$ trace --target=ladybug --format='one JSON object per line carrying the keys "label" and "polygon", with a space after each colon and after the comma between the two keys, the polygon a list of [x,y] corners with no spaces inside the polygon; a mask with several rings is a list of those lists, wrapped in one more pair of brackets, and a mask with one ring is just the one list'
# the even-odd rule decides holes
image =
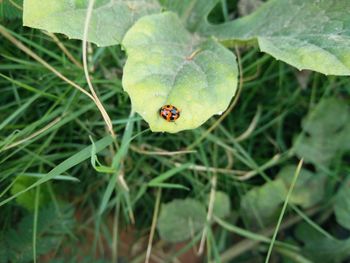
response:
{"label": "ladybug", "polygon": [[179,118],[180,116],[180,112],[175,106],[171,105],[163,105],[159,110],[159,115],[164,119],[169,122],[173,122]]}

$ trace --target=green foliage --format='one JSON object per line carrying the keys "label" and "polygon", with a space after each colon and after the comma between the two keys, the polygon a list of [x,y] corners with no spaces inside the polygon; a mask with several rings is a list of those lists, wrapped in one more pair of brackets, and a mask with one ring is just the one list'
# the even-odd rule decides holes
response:
{"label": "green foliage", "polygon": [[214,204],[213,211],[213,215],[219,218],[223,218],[228,216],[230,214],[231,210],[231,206],[230,197],[224,192],[220,191],[216,191],[215,194]]}
{"label": "green foliage", "polygon": [[[32,189],[30,190],[25,192],[24,194],[20,195],[16,198],[16,202],[23,207],[31,211],[34,211],[35,204],[34,199],[35,201],[36,189]],[[19,176],[14,183],[11,188],[11,195],[14,195],[24,190],[37,181],[37,179],[29,177],[23,176]],[[41,206],[45,205],[48,201],[49,199],[49,195],[48,191],[46,187],[45,187],[40,191],[39,198],[39,205]]]}
{"label": "green foliage", "polygon": [[295,149],[296,153],[300,158],[304,158],[305,162],[309,162],[314,164],[317,166],[327,167],[338,152],[346,150],[350,148],[349,132],[350,130],[350,114],[348,105],[345,101],[333,98],[322,100],[316,108],[309,113],[307,117],[303,120],[302,125],[304,133],[301,134],[297,139],[295,143]]}
{"label": "green foliage", "polygon": [[197,231],[204,229],[206,218],[206,212],[205,208],[201,203],[194,199],[188,198],[182,200],[180,199],[176,199],[171,202],[162,205],[160,214],[158,219],[158,223],[157,227],[159,232],[160,237],[164,240],[171,242],[178,242],[183,241],[189,239],[195,235]]}
{"label": "green foliage", "polygon": [[[128,59],[124,69],[123,86],[130,96],[134,111],[138,112],[149,124],[152,131],[165,131],[174,133],[179,131],[198,127],[214,114],[221,114],[228,106],[232,97],[235,93],[238,73],[234,55],[229,51],[213,40],[208,40],[203,43],[187,32],[176,15],[170,12],[149,16],[140,19],[126,34],[123,44],[127,48]],[[174,123],[168,122],[159,116],[158,112],[161,107],[168,104],[176,106],[180,111],[180,118]],[[153,103],[145,103],[148,101]]]}
{"label": "green foliage", "polygon": [[[325,191],[325,182],[327,178],[324,174],[313,173],[305,169],[302,169],[299,175],[298,180],[293,191],[289,202],[307,208],[311,207],[319,203],[323,199]],[[296,168],[293,164],[289,166],[285,166],[279,173],[277,177],[282,179],[287,190],[290,187]]]}
{"label": "green foliage", "polygon": [[260,225],[264,225],[270,223],[272,219],[275,219],[277,215],[277,210],[283,202],[283,201],[287,194],[287,191],[284,184],[282,180],[276,180],[267,183],[262,186],[254,188],[249,191],[242,197],[240,207],[240,212],[242,216],[249,223],[256,226]]}
{"label": "green foliage", "polygon": [[0,3],[0,21],[12,20],[21,18],[22,16],[22,10],[18,7],[21,7],[23,3],[23,0],[13,0],[12,2],[9,0],[2,0]]}
{"label": "green foliage", "polygon": [[350,230],[350,178],[348,178],[348,179],[341,183],[341,187],[337,194],[335,199],[334,210],[337,222],[342,226]]}
{"label": "green foliage", "polygon": [[[139,18],[145,15],[160,11],[160,7],[156,0],[133,1],[121,0],[113,1],[100,0],[96,1],[89,26],[88,41],[92,42],[100,46],[104,46],[120,44],[125,34],[128,30],[135,22]],[[23,21],[24,25],[45,30],[51,32],[62,33],[66,35],[70,38],[83,39],[83,34],[88,0],[76,1],[38,0],[24,0],[24,6]]]}
{"label": "green foliage", "polygon": [[[52,205],[39,211],[37,226],[38,224],[37,233],[37,255],[43,255],[54,249],[58,249],[63,240],[65,235],[71,231],[74,224],[73,214],[74,210],[70,207],[67,206],[61,207],[59,211],[54,205]],[[0,239],[3,243],[1,247],[4,248],[0,252],[2,262],[6,262],[6,258],[11,259],[11,262],[32,262],[33,258],[33,213],[26,216],[13,228],[8,229],[4,232],[0,233]]]}
{"label": "green foliage", "polygon": [[350,239],[344,240],[333,239],[327,238],[322,235],[309,225],[305,223],[302,223],[297,226],[295,233],[298,239],[304,243],[305,245],[302,251],[302,253],[314,262],[334,263],[343,262],[343,260],[350,256]]}
{"label": "green foliage", "polygon": [[250,15],[237,20],[216,26],[208,25],[203,27],[202,32],[206,35],[213,35],[223,42],[230,46],[238,41],[248,42],[257,41],[261,51],[268,53],[279,60],[286,62],[299,69],[307,69],[314,70],[329,75],[350,75],[350,16],[349,18],[350,7],[347,0],[322,0],[318,1],[290,0],[272,0],[261,6],[260,8]]}
{"label": "green foliage", "polygon": [[[290,188],[296,169],[296,165],[289,165],[282,168],[282,169],[278,174],[275,180],[266,183],[262,186],[252,189],[245,194],[241,200],[241,213],[244,218],[253,225],[256,225],[256,222],[261,225],[265,225],[271,223],[272,219],[276,219],[276,214],[284,201],[288,190]],[[289,203],[302,206],[300,207],[308,208],[317,204],[324,198],[326,176],[322,174],[315,174],[305,169],[301,169],[297,182],[290,198]]]}
{"label": "green foliage", "polygon": [[314,241],[307,244],[304,249],[303,252],[307,257],[313,260],[313,262],[334,263],[338,263],[342,262],[350,256],[350,239],[346,240],[338,240],[328,239],[323,237],[323,238]]}
{"label": "green foliage", "polygon": [[[181,260],[185,252],[197,251],[202,231],[206,227],[205,262],[262,262],[267,246],[273,241],[272,260],[287,262],[347,262],[349,249],[348,216],[348,174],[350,170],[348,155],[350,136],[348,104],[350,91],[347,79],[308,72],[300,72],[253,49],[239,48],[241,44],[255,43],[273,33],[264,29],[278,28],[280,20],[298,28],[285,28],[279,33],[294,33],[299,29],[307,33],[323,13],[330,19],[325,32],[340,21],[345,26],[341,36],[347,42],[348,18],[343,16],[347,9],[340,9],[330,15],[328,11],[340,6],[345,0],[340,0],[323,12],[315,13],[315,9],[326,7],[326,1],[248,1],[160,0],[162,7],[130,22],[130,27],[122,34],[115,22],[105,27],[108,37],[98,32],[105,43],[130,36],[128,45],[101,48],[89,44],[88,60],[91,79],[98,95],[112,120],[116,138],[109,137],[96,105],[85,95],[72,88],[18,48],[23,44],[69,79],[86,89],[82,68],[67,53],[79,61],[81,57],[81,43],[58,35],[58,39],[21,26],[21,20],[6,21],[0,28],[0,88],[2,92],[0,99],[0,262],[21,262],[21,258],[31,262],[35,249],[39,261],[55,256],[52,262],[117,262],[143,262],[154,214],[155,192],[162,188],[160,201],[163,205],[157,219],[159,235],[154,235],[151,254],[162,262]],[[216,71],[221,61],[236,64],[232,51],[220,45],[238,45],[243,71],[243,85],[233,111],[217,124],[214,118],[198,128],[177,134],[158,134],[149,132],[141,117],[135,115],[121,84],[123,66],[133,61],[133,68],[151,69],[159,63],[161,71],[176,75],[176,62],[185,59],[174,56],[184,51],[173,45],[175,39],[188,39],[207,55],[209,48],[223,51],[218,63],[207,58],[204,69]],[[219,24],[247,11],[237,5],[250,3],[266,2],[250,16],[226,24],[247,22],[259,35],[248,41],[242,40],[223,41],[215,36],[217,32],[203,31],[208,25],[207,20]],[[39,210],[38,233],[35,247],[33,241],[34,218],[31,211],[14,202],[23,199],[26,207],[33,207],[33,191],[39,184],[41,194],[50,191],[50,205],[54,206],[62,201],[69,202],[77,208],[75,216],[79,222],[73,230],[73,215],[61,208],[61,214],[52,209],[51,226],[39,219],[44,210]],[[288,203],[288,213],[282,212],[283,217],[276,240],[272,239],[277,219],[291,184],[296,162],[302,156],[305,162]],[[107,4],[140,4],[137,13],[147,12],[146,1],[96,0],[91,27]],[[61,7],[68,3],[72,4],[71,13],[82,12],[73,28],[79,28],[80,39],[88,0],[56,1]],[[212,175],[218,176],[213,221],[206,223]],[[40,179],[20,184],[12,185],[17,175],[36,176]],[[142,75],[135,71],[127,75],[124,69],[124,78],[142,81]],[[298,14],[314,16],[292,17],[295,3],[304,7]],[[182,53],[195,59],[202,56],[201,50],[194,48],[193,52]],[[155,102],[139,91],[137,96],[144,97],[145,109]],[[183,97],[189,97],[198,102],[195,89],[189,94],[176,90]],[[221,75],[210,74],[211,81],[227,82]],[[197,87],[196,79],[189,77],[186,88]],[[150,92],[162,82],[151,79]],[[158,24],[152,32],[146,26],[156,20]],[[14,36],[16,45],[7,40],[6,32]],[[69,229],[54,228],[66,221]],[[338,61],[329,70],[340,70]],[[20,227],[22,221],[28,217],[27,227]],[[40,7],[51,4],[53,0],[40,3]],[[213,99],[215,91],[202,101]],[[66,25],[76,18],[63,19]],[[335,40],[330,48],[336,51],[337,45]],[[72,239],[64,237],[71,230]],[[280,13],[274,14],[278,6],[282,8]],[[157,106],[152,114],[158,118]],[[229,93],[225,100],[229,101],[233,95]],[[291,57],[298,57],[299,48]],[[79,182],[64,179],[78,178]],[[306,62],[314,58],[312,52]],[[302,86],[298,80],[306,78]],[[90,136],[96,142],[91,146]],[[262,10],[267,10],[265,16],[261,15]],[[209,29],[222,27],[210,25]]]}
{"label": "green foliage", "polygon": [[[122,43],[128,54],[128,59],[124,71],[123,86],[131,98],[133,110],[141,115],[149,124],[152,131],[164,131],[174,133],[184,130],[197,128],[212,116],[224,112],[236,91],[237,71],[234,55],[219,45],[212,37],[229,46],[239,43],[257,41],[261,50],[300,69],[311,69],[325,74],[350,75],[349,47],[350,21],[347,13],[349,6],[345,0],[321,0],[316,4],[311,2],[305,3],[301,0],[274,0],[262,5],[257,11],[250,15],[235,21],[213,26],[208,24],[207,17],[219,1],[215,0],[205,1],[196,1],[188,0],[181,2],[162,0],[163,8],[177,13],[167,12],[159,14],[162,10],[156,0],[149,0],[140,2],[121,0],[111,2],[100,0],[95,3],[89,27],[88,40],[102,46],[114,45]],[[82,39],[87,9],[87,0],[70,2],[53,0],[42,2],[38,0],[25,0],[24,5],[24,25],[65,34],[71,38]],[[160,107],[169,104],[173,104],[182,111],[176,125],[164,121],[158,114]],[[208,38],[198,38],[198,31]],[[196,34],[190,35],[185,28]]]}

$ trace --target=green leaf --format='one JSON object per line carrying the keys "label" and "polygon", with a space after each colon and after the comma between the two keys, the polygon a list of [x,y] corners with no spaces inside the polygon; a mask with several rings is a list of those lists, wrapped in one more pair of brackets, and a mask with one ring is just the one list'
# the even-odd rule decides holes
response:
{"label": "green leaf", "polygon": [[326,238],[323,234],[319,232],[309,224],[305,222],[301,222],[303,223],[298,224],[295,230],[295,235],[299,241],[301,241],[305,244],[302,250],[302,254],[306,255],[308,258],[314,260],[311,262],[333,263],[342,262],[346,257],[350,256],[350,239],[344,240],[339,240],[330,238]]}
{"label": "green leaf", "polygon": [[3,0],[1,1],[0,2],[0,21],[7,20],[12,20],[16,19],[21,18],[22,14],[21,9],[22,4],[23,6],[23,0],[12,0],[14,1],[7,0]]}
{"label": "green leaf", "polygon": [[266,183],[262,186],[253,188],[244,195],[241,200],[241,210],[240,210],[242,217],[252,224],[262,226],[269,223],[271,219],[275,218],[277,210],[283,202],[287,194],[287,190],[285,186],[283,181],[280,179]]}
{"label": "green leaf", "polygon": [[[100,46],[106,46],[120,44],[125,34],[134,23],[142,16],[154,13],[160,12],[160,6],[156,0],[144,0],[140,1],[120,0],[96,0],[89,25],[88,41],[92,42]],[[26,26],[37,28],[56,33],[62,33],[68,36],[69,38],[82,39],[83,35],[85,21],[87,10],[88,0],[74,0],[70,1],[66,0],[24,0],[23,24]]]}
{"label": "green leaf", "polygon": [[[42,177],[34,183],[22,190],[16,193],[4,200],[0,200],[0,206],[5,204],[32,189],[39,185],[44,183],[50,180],[63,173],[69,169],[79,164],[90,157],[91,155],[92,146],[88,146],[83,149],[65,160],[59,164],[48,173]],[[100,152],[108,146],[113,143],[113,138],[108,135],[101,139],[95,143],[96,153]]]}
{"label": "green leaf", "polygon": [[231,210],[231,204],[229,196],[224,192],[220,191],[217,191],[215,194],[214,206],[213,211],[213,215],[214,215],[219,218],[223,218],[229,215]]}
{"label": "green leaf", "polygon": [[194,236],[196,232],[204,228],[206,220],[206,214],[205,207],[199,202],[193,199],[188,198],[182,200],[178,199],[166,204],[163,204],[161,210],[158,221],[157,227],[161,238],[164,240],[171,242],[178,242],[183,241],[189,239]]}
{"label": "green leaf", "polygon": [[307,117],[303,120],[302,125],[304,133],[299,136],[295,142],[294,146],[297,156],[304,159],[307,162],[322,166],[328,166],[338,151],[349,149],[350,141],[347,139],[350,125],[350,117],[349,108],[346,102],[333,98],[322,100],[315,109],[310,112]]}
{"label": "green leaf", "polygon": [[[34,201],[35,199],[36,191],[35,189],[31,189],[20,195],[16,198],[16,202],[21,206],[29,210],[29,211],[33,211],[35,205]],[[31,185],[37,181],[38,181],[38,179],[30,177],[24,176],[18,176],[16,179],[15,183],[12,185],[11,190],[11,195],[13,195],[26,189]],[[47,188],[43,188],[40,192],[39,199],[39,205],[41,206],[49,202],[49,193]]]}
{"label": "green leaf", "polygon": [[[74,210],[69,206],[58,206],[50,205],[50,206],[40,210],[38,214],[38,222],[36,252],[38,256],[46,254],[52,250],[59,247],[65,235],[71,232],[75,223],[74,216]],[[7,253],[12,262],[32,262],[33,258],[33,226],[34,214],[28,214],[27,216],[23,217],[19,223],[13,228],[7,229],[4,235],[4,242],[6,246]]]}
{"label": "green leaf", "polygon": [[342,186],[336,196],[334,207],[335,217],[336,215],[336,221],[342,226],[350,230],[350,178],[347,179],[342,185]]}
{"label": "green leaf", "polygon": [[350,75],[350,6],[348,0],[320,0],[316,1],[294,0],[271,0],[264,4],[255,12],[250,15],[234,21],[215,26],[214,25],[204,26],[201,31],[206,35],[212,35],[218,38],[222,42],[231,46],[238,41],[249,42],[257,42],[261,50],[271,55],[277,59],[284,61],[299,69],[308,69],[331,75]]}
{"label": "green leaf", "polygon": [[324,235],[316,230],[316,229],[309,224],[305,222],[300,222],[302,223],[297,224],[295,229],[294,232],[295,237],[300,241],[301,241],[306,244],[309,243],[311,243],[324,238]]}
{"label": "green leaf", "polygon": [[[140,19],[128,32],[122,42],[127,51],[128,59],[124,69],[123,80],[123,87],[128,93],[131,99],[133,110],[140,114],[149,124],[152,131],[164,131],[174,133],[179,131],[198,127],[215,114],[221,114],[228,106],[236,91],[237,81],[237,67],[234,54],[213,40],[208,40],[204,43],[187,32],[176,14],[169,12],[147,16]],[[180,118],[174,122],[168,122],[159,116],[159,110],[162,106],[168,104],[173,105],[180,110]]]}
{"label": "green leaf", "polygon": [[312,262],[333,263],[344,262],[343,260],[350,256],[350,239],[346,240],[337,240],[326,238],[322,238],[306,244],[306,245],[302,252],[309,258],[313,260]]}
{"label": "green leaf", "polygon": [[[301,169],[298,179],[290,199],[290,203],[302,206],[304,208],[308,208],[313,206],[321,201],[324,195],[325,188],[324,190],[325,181],[326,177],[321,174],[315,174],[305,169]],[[289,189],[291,183],[297,167],[293,165],[284,167],[277,176],[277,178],[281,178],[285,184],[286,189]]]}

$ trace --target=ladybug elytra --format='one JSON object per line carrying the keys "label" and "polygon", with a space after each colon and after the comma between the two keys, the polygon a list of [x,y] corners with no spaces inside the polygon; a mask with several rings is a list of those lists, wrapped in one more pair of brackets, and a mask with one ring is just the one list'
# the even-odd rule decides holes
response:
{"label": "ladybug elytra", "polygon": [[159,110],[159,115],[164,119],[169,122],[173,122],[179,118],[180,116],[180,112],[175,106],[171,105],[163,105]]}

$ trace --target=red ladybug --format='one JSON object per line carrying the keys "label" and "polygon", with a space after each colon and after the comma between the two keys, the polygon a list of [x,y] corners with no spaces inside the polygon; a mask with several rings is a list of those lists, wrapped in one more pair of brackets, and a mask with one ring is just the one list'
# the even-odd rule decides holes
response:
{"label": "red ladybug", "polygon": [[171,105],[163,105],[159,110],[159,115],[164,119],[169,122],[173,122],[179,118],[180,116],[180,112],[175,106]]}

